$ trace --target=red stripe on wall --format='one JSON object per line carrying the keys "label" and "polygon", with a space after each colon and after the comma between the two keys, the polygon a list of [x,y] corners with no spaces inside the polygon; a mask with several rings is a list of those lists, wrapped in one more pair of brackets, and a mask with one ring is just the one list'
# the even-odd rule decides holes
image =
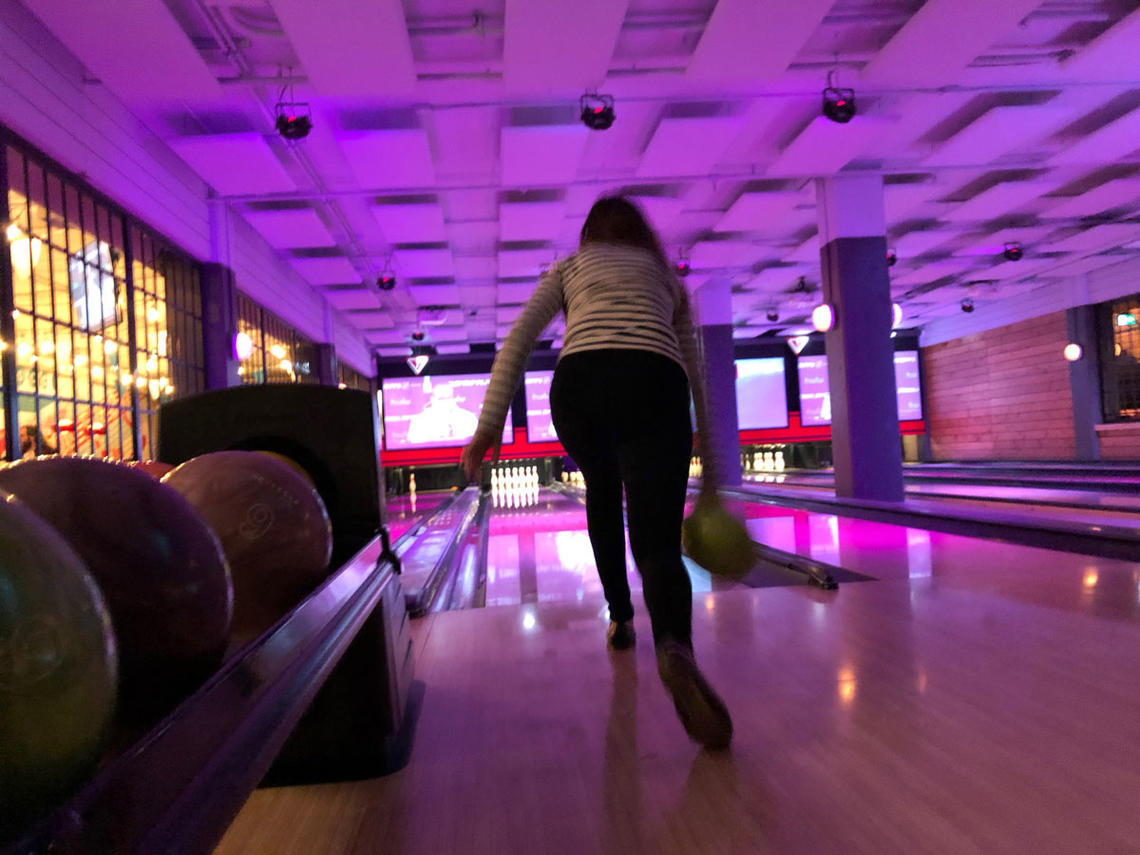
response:
{"label": "red stripe on wall", "polygon": [[[799,413],[794,411],[789,414],[789,426],[785,428],[739,431],[739,440],[742,445],[751,444],[784,443],[831,440],[831,426],[804,427],[799,422]],[[381,453],[381,465],[386,466],[432,465],[439,464],[458,464],[461,447],[425,449],[386,450]],[[514,442],[502,445],[501,460],[562,456],[566,453],[559,442],[531,443],[527,441],[525,428],[514,428]],[[926,430],[926,423],[922,420],[900,422],[900,435],[923,434]]]}

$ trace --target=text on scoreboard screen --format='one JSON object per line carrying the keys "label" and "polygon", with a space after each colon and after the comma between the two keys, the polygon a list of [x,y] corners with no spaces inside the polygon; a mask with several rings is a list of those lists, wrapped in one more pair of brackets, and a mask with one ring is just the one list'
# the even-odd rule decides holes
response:
{"label": "text on scoreboard screen", "polygon": [[[801,424],[805,426],[829,425],[832,419],[828,372],[828,361],[826,356],[800,356],[797,365],[800,393]],[[917,351],[900,351],[894,353],[894,362],[898,416],[900,422],[922,419],[922,409]]]}
{"label": "text on scoreboard screen", "polygon": [[[382,397],[385,448],[391,450],[457,446],[465,445],[474,435],[490,379],[490,374],[471,375],[427,375],[411,378],[387,378],[383,380]],[[511,414],[508,410],[503,433],[503,443],[512,442]]]}
{"label": "text on scoreboard screen", "polygon": [[535,443],[557,441],[558,437],[553,425],[549,397],[554,371],[535,371],[525,373],[524,383],[526,400],[527,430],[528,442]]}
{"label": "text on scoreboard screen", "polygon": [[788,427],[788,413],[784,361],[782,357],[761,358],[736,360],[736,390],[738,426],[741,430],[776,428]]}

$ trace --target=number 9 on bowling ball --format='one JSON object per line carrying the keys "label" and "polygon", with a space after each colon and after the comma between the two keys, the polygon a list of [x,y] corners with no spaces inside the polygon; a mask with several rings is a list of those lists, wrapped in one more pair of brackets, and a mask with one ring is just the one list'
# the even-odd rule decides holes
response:
{"label": "number 9 on bowling ball", "polygon": [[325,506],[310,481],[291,466],[266,454],[249,451],[222,451],[194,457],[163,477],[162,482],[182,494],[216,532],[230,566],[234,587],[234,617],[231,632],[231,646],[248,642],[266,631],[326,578],[332,546],[331,527]]}

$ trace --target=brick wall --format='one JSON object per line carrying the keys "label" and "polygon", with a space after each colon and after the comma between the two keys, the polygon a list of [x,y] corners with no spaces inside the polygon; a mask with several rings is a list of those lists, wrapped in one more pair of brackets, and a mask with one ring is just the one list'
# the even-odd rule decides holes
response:
{"label": "brick wall", "polygon": [[964,460],[1073,459],[1075,448],[1069,368],[1061,353],[1067,341],[1065,312],[1060,311],[922,348],[926,396],[926,419],[934,460]]}
{"label": "brick wall", "polygon": [[1140,423],[1119,423],[1100,425],[1097,429],[1101,459],[1106,460],[1122,460],[1135,461],[1140,460]]}

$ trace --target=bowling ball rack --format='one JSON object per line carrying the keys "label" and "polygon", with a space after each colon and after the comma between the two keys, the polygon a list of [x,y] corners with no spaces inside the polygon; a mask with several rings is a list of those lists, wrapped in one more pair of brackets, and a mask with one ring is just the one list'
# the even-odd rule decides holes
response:
{"label": "bowling ball rack", "polygon": [[[475,488],[464,488],[447,509],[452,518],[449,524],[432,533],[440,535],[444,543],[433,566],[416,588],[414,584],[406,584],[405,596],[408,613],[413,617],[422,617],[433,609],[433,605],[439,598],[442,590],[448,583],[453,574],[460,546],[480,507],[481,499],[479,491]],[[433,516],[442,518],[442,512]]]}
{"label": "bowling ball rack", "polygon": [[[368,621],[378,613],[403,615],[403,599],[396,567],[383,551],[378,536],[329,577],[324,584],[271,630],[241,651],[136,744],[104,765],[75,797],[51,812],[19,842],[3,850],[6,855],[41,853],[71,855],[163,853],[167,855],[205,855],[211,853],[253,789],[258,786],[324,683]],[[393,762],[402,765],[410,748],[421,687],[407,685],[390,687],[407,695],[402,722],[391,746]]]}
{"label": "bowling ball rack", "polygon": [[485,606],[486,571],[490,516],[492,507],[490,491],[480,490],[477,509],[469,524],[458,537],[451,567],[440,591],[431,605],[431,611],[458,610]]}

